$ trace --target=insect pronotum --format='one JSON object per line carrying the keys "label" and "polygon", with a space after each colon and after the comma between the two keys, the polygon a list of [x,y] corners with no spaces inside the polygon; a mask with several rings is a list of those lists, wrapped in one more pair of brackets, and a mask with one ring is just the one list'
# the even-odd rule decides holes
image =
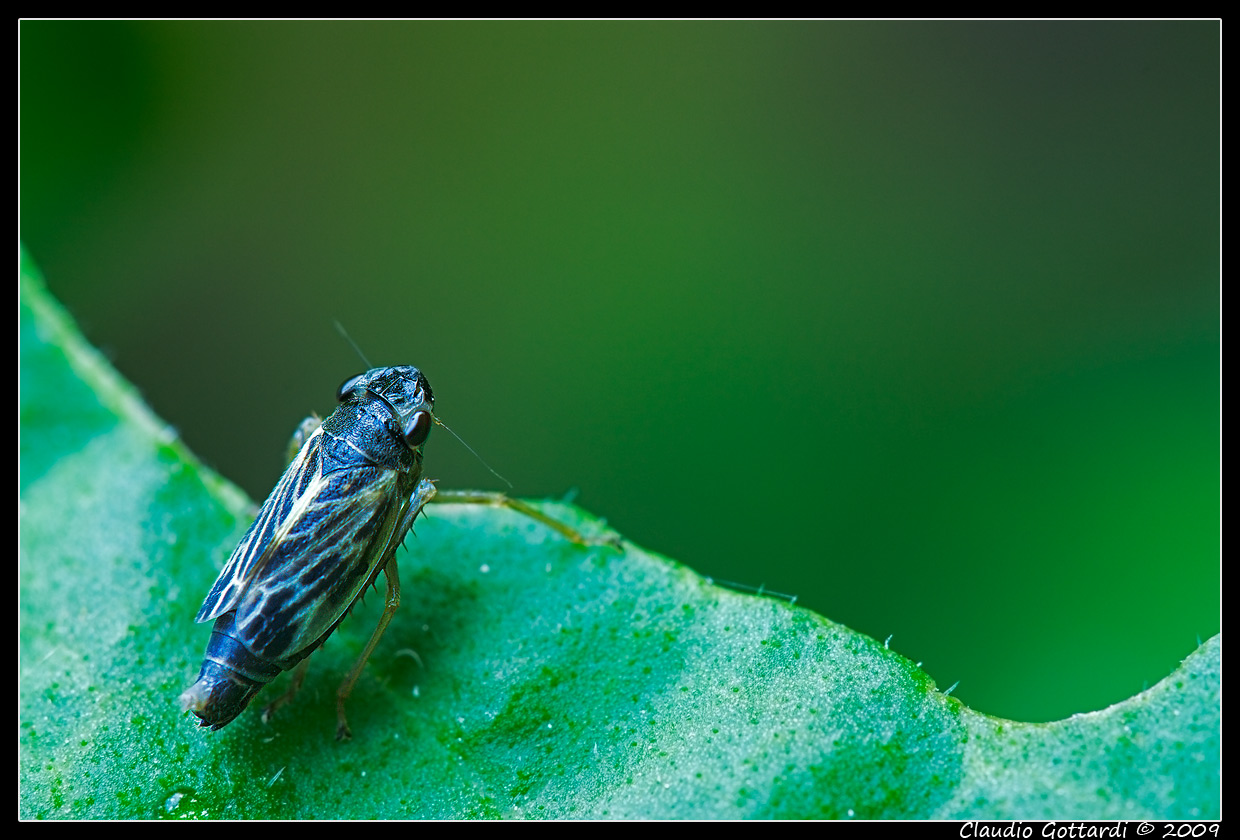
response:
{"label": "insect pronotum", "polygon": [[328,638],[381,570],[386,578],[385,609],[366,647],[337,691],[337,738],[351,737],[343,705],[401,601],[396,552],[423,506],[432,500],[504,505],[537,519],[577,543],[591,542],[574,530],[521,502],[496,493],[437,491],[432,482],[422,477],[423,448],[433,423],[433,395],[426,377],[413,366],[374,368],[346,380],[337,391],[338,407],[322,422],[304,421],[293,438],[300,448],[219,575],[195,620],[215,622],[197,681],[181,695],[182,706],[199,717],[199,725],[217,730],[237,718],[263,686],[283,671],[297,668],[289,691],[269,704],[263,717],[293,697],[304,678],[306,659]]}

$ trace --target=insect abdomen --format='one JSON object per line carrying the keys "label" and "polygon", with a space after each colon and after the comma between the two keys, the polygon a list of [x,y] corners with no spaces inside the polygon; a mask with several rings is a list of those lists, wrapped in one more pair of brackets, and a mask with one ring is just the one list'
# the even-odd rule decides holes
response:
{"label": "insect abdomen", "polygon": [[256,656],[234,637],[234,610],[216,618],[197,681],[181,695],[182,708],[193,712],[200,720],[198,725],[216,730],[229,723],[239,715],[262,687],[274,679],[283,669]]}

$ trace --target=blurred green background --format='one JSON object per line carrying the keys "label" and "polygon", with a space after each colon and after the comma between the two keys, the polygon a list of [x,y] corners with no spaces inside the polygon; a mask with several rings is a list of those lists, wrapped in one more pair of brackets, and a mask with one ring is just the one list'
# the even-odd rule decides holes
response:
{"label": "blurred green background", "polygon": [[[883,639],[984,713],[1040,721],[1103,707],[1156,682],[1219,626],[1220,474],[1219,23],[1211,22],[1059,23],[20,23],[21,237],[83,329],[202,457],[261,501],[274,483],[288,434],[308,411],[330,412],[336,385],[362,365],[331,325],[340,319],[376,364],[415,363],[429,374],[440,415],[527,497],[568,493],[630,538],[718,579],[797,595],[797,603]],[[448,487],[497,487],[495,479],[441,430],[428,447],[428,472]]]}

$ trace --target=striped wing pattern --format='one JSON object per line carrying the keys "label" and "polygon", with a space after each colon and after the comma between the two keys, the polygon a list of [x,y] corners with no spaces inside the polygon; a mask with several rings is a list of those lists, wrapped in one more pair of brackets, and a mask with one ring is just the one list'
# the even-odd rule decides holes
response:
{"label": "striped wing pattern", "polygon": [[250,580],[278,542],[280,534],[291,526],[294,510],[308,505],[321,482],[321,451],[323,430],[320,426],[309,438],[288,467],[278,483],[260,509],[256,518],[235,549],[206,598],[195,620],[200,623],[209,621],[237,607],[244,594]]}
{"label": "striped wing pattern", "polygon": [[236,638],[258,656],[277,664],[296,660],[334,627],[405,535],[396,532],[409,504],[409,494],[399,491],[396,471],[367,465],[335,470],[323,475],[321,428],[309,439],[261,509],[258,516],[228,562],[199,613],[198,621],[206,621],[234,609]]}

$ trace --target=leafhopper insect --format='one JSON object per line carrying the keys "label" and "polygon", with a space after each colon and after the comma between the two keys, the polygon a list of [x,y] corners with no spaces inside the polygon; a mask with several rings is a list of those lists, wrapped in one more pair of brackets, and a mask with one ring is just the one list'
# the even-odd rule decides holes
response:
{"label": "leafhopper insect", "polygon": [[351,737],[343,705],[401,601],[396,552],[425,504],[434,500],[501,504],[533,517],[578,543],[591,542],[574,530],[521,502],[496,493],[440,492],[423,475],[423,449],[434,421],[432,392],[426,377],[413,366],[375,368],[346,380],[337,391],[338,406],[324,422],[304,421],[293,438],[300,448],[229,559],[197,614],[197,622],[215,621],[197,681],[180,696],[183,708],[199,717],[199,725],[216,730],[236,719],[262,687],[284,671],[297,668],[290,691],[273,701],[263,716],[291,698],[302,682],[307,657],[325,642],[382,570],[386,580],[385,609],[367,645],[337,691],[337,738]]}

